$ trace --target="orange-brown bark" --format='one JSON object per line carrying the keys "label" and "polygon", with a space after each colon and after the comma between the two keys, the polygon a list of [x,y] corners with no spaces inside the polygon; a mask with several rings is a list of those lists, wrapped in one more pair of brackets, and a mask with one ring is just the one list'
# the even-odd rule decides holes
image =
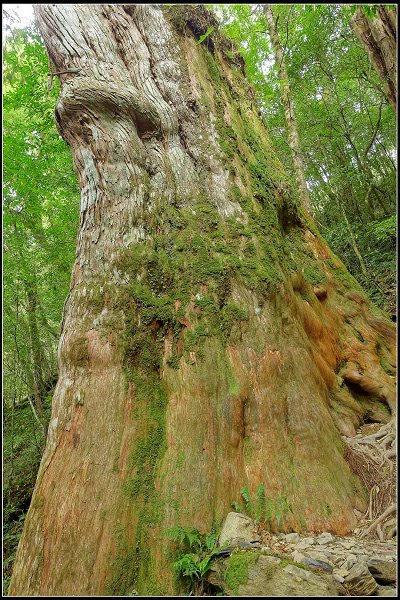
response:
{"label": "orange-brown bark", "polygon": [[[292,509],[280,526],[347,533],[355,523],[353,508],[364,508],[363,489],[346,463],[340,434],[351,435],[374,406],[377,420],[386,420],[394,410],[394,380],[390,374],[395,356],[393,327],[382,315],[373,317],[361,290],[285,190],[283,169],[269,145],[268,135],[251,105],[243,75],[219,51],[216,37],[214,57],[190,35],[180,35],[182,20],[171,23],[159,7],[135,5],[39,5],[36,10],[41,31],[57,71],[82,66],[80,75],[64,75],[57,107],[58,127],[70,144],[82,191],[79,242],[59,348],[59,379],[55,394],[47,444],[17,555],[10,590],[10,595],[124,595],[136,590],[143,595],[168,595],[176,589],[171,569],[171,547],[162,536],[167,527],[180,524],[206,531],[219,524],[244,485],[253,493],[264,482],[268,496],[277,500],[285,493]],[[185,15],[207,30],[206,12],[196,6]]]}

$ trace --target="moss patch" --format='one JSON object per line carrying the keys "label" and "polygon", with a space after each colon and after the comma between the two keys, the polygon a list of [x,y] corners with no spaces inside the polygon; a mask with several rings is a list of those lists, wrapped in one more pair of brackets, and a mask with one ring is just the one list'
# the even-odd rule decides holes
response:
{"label": "moss patch", "polygon": [[255,564],[258,559],[258,554],[251,552],[244,552],[242,553],[238,552],[236,553],[232,553],[227,562],[227,567],[224,575],[224,579],[228,587],[237,595],[240,586],[246,584],[248,580],[248,570],[249,566]]}
{"label": "moss patch", "polygon": [[85,366],[89,360],[88,343],[88,339],[84,336],[77,337],[71,342],[68,353],[68,358],[73,365],[81,367]]}

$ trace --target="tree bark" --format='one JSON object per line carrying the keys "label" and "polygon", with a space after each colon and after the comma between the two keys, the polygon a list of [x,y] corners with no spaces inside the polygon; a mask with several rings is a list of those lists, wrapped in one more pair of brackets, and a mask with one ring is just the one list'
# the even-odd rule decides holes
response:
{"label": "tree bark", "polygon": [[[61,74],[61,90],[55,113],[60,132],[69,143],[81,189],[81,215],[76,258],[65,308],[59,350],[59,379],[54,396],[47,444],[17,554],[9,595],[168,595],[179,591],[171,569],[175,549],[163,534],[168,527],[180,524],[205,532],[218,527],[245,485],[253,495],[262,482],[270,498],[277,500],[285,493],[292,508],[280,525],[283,530],[325,529],[344,534],[354,527],[354,506],[364,509],[355,478],[345,460],[339,434],[351,435],[364,410],[336,374],[341,367],[372,403],[376,397],[394,407],[393,381],[381,368],[377,348],[385,349],[395,361],[394,328],[385,318],[373,318],[361,290],[317,233],[282,184],[286,173],[271,149],[267,133],[251,104],[250,90],[239,69],[221,53],[225,40],[216,33],[208,43],[214,54],[196,41],[209,28],[210,18],[204,6],[160,7],[153,5],[58,5],[35,6],[39,27],[56,71],[80,68],[80,74]],[[354,327],[364,332],[362,345]]]}
{"label": "tree bark", "polygon": [[46,388],[43,375],[43,369],[45,366],[45,359],[40,338],[37,320],[37,305],[38,301],[37,294],[36,281],[33,275],[32,280],[25,282],[25,288],[27,300],[27,313],[29,328],[32,368],[32,386],[34,401],[37,413],[39,416],[45,439],[46,439],[48,425],[44,407],[44,399]]}
{"label": "tree bark", "polygon": [[363,7],[359,8],[350,21],[354,32],[368,54],[371,63],[375,69],[382,82],[385,94],[396,113],[397,102],[397,7],[382,6],[381,4],[375,16],[368,18],[365,13]]}
{"label": "tree bark", "polygon": [[289,78],[287,72],[282,46],[281,46],[274,16],[271,5],[267,4],[264,7],[264,12],[267,22],[271,40],[275,55],[275,60],[281,85],[281,97],[284,109],[289,145],[292,155],[292,159],[300,196],[302,202],[306,210],[310,213],[312,212],[311,204],[306,181],[304,164],[297,124],[292,98]]}

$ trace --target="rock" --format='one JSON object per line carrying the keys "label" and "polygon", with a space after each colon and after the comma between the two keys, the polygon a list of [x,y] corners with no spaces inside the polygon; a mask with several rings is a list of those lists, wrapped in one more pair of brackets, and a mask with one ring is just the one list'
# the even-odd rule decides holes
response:
{"label": "rock", "polygon": [[317,551],[316,551],[311,550],[307,552],[308,557],[312,559],[321,561],[325,561],[330,558],[324,553]]}
{"label": "rock", "polygon": [[275,556],[267,556],[251,551],[245,551],[234,554],[228,559],[217,561],[207,575],[208,581],[221,589],[224,594],[230,596],[245,596],[262,597],[285,596],[291,597],[296,596],[309,597],[336,596],[338,591],[337,585],[329,575],[314,573],[306,569],[300,568],[292,564],[286,565],[286,562]]}
{"label": "rock", "polygon": [[319,535],[317,539],[318,544],[323,545],[327,544],[328,543],[333,542],[335,538],[329,532],[325,532]]}
{"label": "rock", "polygon": [[333,578],[336,582],[341,583],[345,582],[344,581],[344,577],[337,574],[338,573],[333,573]]}
{"label": "rock", "polygon": [[230,512],[226,517],[219,539],[219,545],[229,544],[233,540],[241,540],[247,542],[258,541],[259,537],[256,533],[254,523],[252,519],[240,513]]}
{"label": "rock", "polygon": [[261,554],[266,554],[270,552],[272,550],[267,546],[261,546],[260,550]]}
{"label": "rock", "polygon": [[357,552],[357,556],[358,562],[365,562],[367,563],[371,558],[371,556],[369,555],[359,553],[361,554],[358,554]]}
{"label": "rock", "polygon": [[244,549],[249,548],[258,548],[261,544],[258,542],[247,542],[240,539],[234,539],[229,545],[219,549],[219,550],[214,553],[214,557],[221,556],[229,556],[236,548],[240,548]]}
{"label": "rock", "polygon": [[368,569],[367,565],[364,563],[360,563],[353,566],[350,570],[349,575],[345,577],[344,584],[350,595],[361,596],[369,596],[375,593],[378,588],[378,584],[372,576]]}
{"label": "rock", "polygon": [[348,550],[355,547],[355,543],[351,541],[341,541],[340,543],[344,548]]}
{"label": "rock", "polygon": [[296,543],[300,541],[300,535],[297,533],[291,533],[285,535],[285,541],[288,543]]}
{"label": "rock", "polygon": [[344,568],[339,568],[341,569],[335,569],[335,571],[334,572],[341,576],[346,577],[349,575],[349,570],[348,570]]}
{"label": "rock", "polygon": [[298,550],[302,550],[308,548],[314,544],[314,538],[306,538],[302,540],[294,546],[294,549]]}
{"label": "rock", "polygon": [[397,596],[397,592],[396,588],[389,586],[382,586],[378,585],[378,589],[376,595],[379,596]]}
{"label": "rock", "polygon": [[326,572],[331,573],[333,572],[333,567],[328,563],[322,560],[315,559],[311,558],[305,558],[303,562],[304,564],[308,566],[312,569],[320,569]]}
{"label": "rock", "polygon": [[396,563],[392,561],[383,560],[374,558],[367,561],[367,566],[370,572],[378,583],[388,583],[388,584],[396,582]]}
{"label": "rock", "polygon": [[357,556],[353,554],[348,554],[350,555],[347,555],[345,560],[340,564],[341,568],[347,569],[350,570],[357,562]]}
{"label": "rock", "polygon": [[315,541],[314,537],[307,537],[306,539],[305,537],[303,541],[309,543],[307,544],[312,545],[316,542]]}
{"label": "rock", "polygon": [[298,563],[303,563],[304,558],[305,560],[305,555],[296,550],[292,553],[293,560]]}

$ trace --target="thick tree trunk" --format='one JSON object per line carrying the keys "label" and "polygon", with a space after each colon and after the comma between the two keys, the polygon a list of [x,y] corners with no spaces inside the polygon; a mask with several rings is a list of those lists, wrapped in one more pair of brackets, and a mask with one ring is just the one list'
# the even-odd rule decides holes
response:
{"label": "thick tree trunk", "polygon": [[395,112],[396,111],[397,101],[397,7],[379,6],[377,13],[374,17],[368,18],[364,11],[363,7],[359,8],[352,18],[351,23],[354,32],[368,54],[371,62],[379,76],[383,84],[384,91]]}
{"label": "thick tree trunk", "polygon": [[393,364],[395,352],[393,327],[383,318],[373,317],[356,283],[308,222],[285,189],[283,168],[271,150],[267,134],[251,105],[249,89],[240,70],[223,58],[223,40],[217,34],[209,43],[214,55],[194,38],[207,31],[211,21],[202,5],[164,8],[148,5],[36,5],[36,16],[55,70],[80,69],[80,73],[61,74],[61,90],[55,111],[59,129],[70,145],[81,187],[81,217],[77,251],[59,348],[59,379],[55,393],[47,445],[18,551],[10,587],[10,595],[125,595],[135,590],[142,595],[167,595],[177,590],[171,570],[173,550],[162,534],[167,527],[179,524],[206,531],[220,524],[245,485],[253,492],[263,482],[269,497],[278,499],[285,493],[293,509],[280,526],[347,533],[354,524],[353,507],[363,508],[362,489],[345,461],[340,434],[353,435],[365,412],[386,403],[394,411],[393,381],[380,366],[380,354]]}
{"label": "thick tree trunk", "polygon": [[304,165],[297,125],[290,86],[289,78],[287,73],[283,51],[280,41],[271,5],[266,4],[264,7],[264,12],[268,25],[270,36],[275,56],[275,61],[278,71],[278,75],[281,85],[281,96],[284,109],[286,124],[288,135],[288,141],[292,156],[293,165],[301,200],[306,210],[311,214],[311,204],[306,181]]}

